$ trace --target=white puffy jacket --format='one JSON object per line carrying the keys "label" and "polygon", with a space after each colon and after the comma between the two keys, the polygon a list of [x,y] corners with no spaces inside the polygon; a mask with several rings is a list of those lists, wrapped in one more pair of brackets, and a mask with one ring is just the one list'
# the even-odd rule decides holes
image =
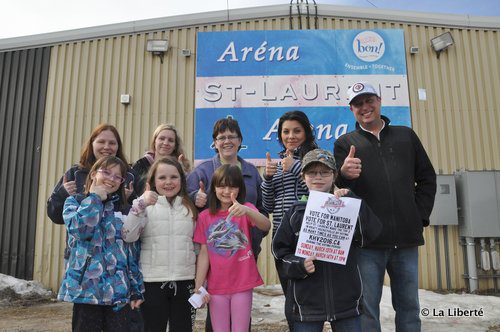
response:
{"label": "white puffy jacket", "polygon": [[133,206],[124,223],[123,230],[123,239],[128,242],[133,242],[140,238],[141,244],[140,264],[145,282],[156,282],[190,280],[195,278],[195,272],[196,256],[192,239],[195,227],[191,211],[182,204],[182,198],[177,196],[170,205],[165,196],[159,196],[156,204],[145,208],[142,196],[133,201]]}

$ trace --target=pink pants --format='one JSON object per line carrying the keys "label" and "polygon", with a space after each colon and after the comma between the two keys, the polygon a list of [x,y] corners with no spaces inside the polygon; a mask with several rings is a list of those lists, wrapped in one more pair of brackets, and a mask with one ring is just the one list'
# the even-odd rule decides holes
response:
{"label": "pink pants", "polygon": [[248,332],[250,322],[252,303],[252,299],[253,289],[237,293],[222,295],[211,295],[210,306],[210,314],[212,326],[214,332]]}

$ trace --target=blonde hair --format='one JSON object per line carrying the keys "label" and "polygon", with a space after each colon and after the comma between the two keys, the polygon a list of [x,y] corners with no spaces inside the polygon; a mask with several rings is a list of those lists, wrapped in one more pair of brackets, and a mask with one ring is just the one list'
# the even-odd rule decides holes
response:
{"label": "blonde hair", "polygon": [[176,128],[173,124],[160,124],[153,133],[152,138],[150,144],[150,150],[156,154],[155,147],[155,142],[160,133],[164,130],[169,130],[175,133],[175,146],[172,155],[178,158],[181,154],[185,156],[182,163],[183,171],[188,172],[192,169],[189,161],[186,156],[186,155],[182,146],[182,140],[179,135]]}

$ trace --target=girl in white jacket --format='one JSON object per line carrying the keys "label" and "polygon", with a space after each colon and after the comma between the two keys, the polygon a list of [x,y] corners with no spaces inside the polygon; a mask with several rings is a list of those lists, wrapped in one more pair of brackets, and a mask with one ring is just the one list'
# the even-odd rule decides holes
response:
{"label": "girl in white jacket", "polygon": [[173,158],[165,157],[154,162],[149,171],[144,194],[134,201],[123,227],[123,237],[126,242],[133,242],[140,239],[141,245],[140,262],[144,278],[145,290],[145,301],[141,308],[144,318],[146,331],[165,331],[168,323],[171,331],[192,331],[195,319],[196,311],[189,303],[188,299],[194,291],[194,285],[196,258],[194,245],[192,240],[197,216],[197,210],[189,198],[186,191],[186,177],[179,162]]}

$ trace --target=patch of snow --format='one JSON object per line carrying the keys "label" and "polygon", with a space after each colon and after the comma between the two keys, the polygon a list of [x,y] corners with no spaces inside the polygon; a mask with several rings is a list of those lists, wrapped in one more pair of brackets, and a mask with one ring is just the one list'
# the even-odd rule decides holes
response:
{"label": "patch of snow", "polygon": [[6,305],[18,303],[27,304],[48,300],[52,297],[52,292],[44,287],[39,281],[28,281],[20,279],[0,273],[0,305]]}

